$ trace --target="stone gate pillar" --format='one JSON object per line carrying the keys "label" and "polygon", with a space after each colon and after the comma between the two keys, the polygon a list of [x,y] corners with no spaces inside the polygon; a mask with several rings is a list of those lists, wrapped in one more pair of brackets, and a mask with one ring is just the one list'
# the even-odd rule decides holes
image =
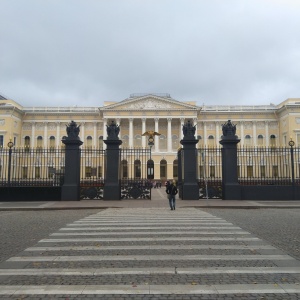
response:
{"label": "stone gate pillar", "polygon": [[113,120],[110,125],[106,125],[107,127],[107,140],[104,140],[104,142],[107,146],[106,153],[106,158],[105,179],[103,199],[106,200],[121,200],[121,190],[119,168],[120,170],[120,151],[119,147],[122,143],[118,136],[120,131],[120,128]]}
{"label": "stone gate pillar", "polygon": [[237,145],[240,141],[236,134],[236,125],[233,125],[229,119],[222,127],[223,134],[221,138],[220,144],[223,146],[222,151],[222,180],[223,200],[241,200],[241,188],[238,182],[237,163]]}
{"label": "stone gate pillar", "polygon": [[80,200],[80,169],[81,149],[79,148],[83,143],[79,137],[80,127],[72,120],[67,126],[66,130],[67,132],[67,137],[61,141],[65,146],[65,166],[64,183],[62,187],[62,191],[61,198],[62,201],[75,201]]}
{"label": "stone gate pillar", "polygon": [[181,154],[182,168],[182,181],[181,200],[199,200],[199,188],[197,180],[197,165],[198,167],[197,158],[197,154],[196,145],[198,141],[195,137],[195,133],[196,125],[192,125],[189,120],[182,128],[184,137],[180,142],[183,146],[183,150]]}

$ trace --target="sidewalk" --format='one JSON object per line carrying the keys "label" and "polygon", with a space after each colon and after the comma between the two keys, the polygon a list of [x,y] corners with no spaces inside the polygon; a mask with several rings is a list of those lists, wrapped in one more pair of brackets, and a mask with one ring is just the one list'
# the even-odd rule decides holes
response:
{"label": "sidewalk", "polygon": [[[34,201],[30,202],[26,201],[22,202],[0,202],[0,211],[27,210],[52,210],[75,209],[94,209],[117,208],[164,208],[169,207],[164,187],[160,189],[152,189],[152,200],[131,199],[129,200],[118,200],[114,201],[96,200],[68,201]],[[183,200],[176,198],[176,209],[191,207],[208,208],[239,208],[246,209],[269,208],[300,208],[300,201],[249,201],[227,200],[216,199],[188,200]]]}

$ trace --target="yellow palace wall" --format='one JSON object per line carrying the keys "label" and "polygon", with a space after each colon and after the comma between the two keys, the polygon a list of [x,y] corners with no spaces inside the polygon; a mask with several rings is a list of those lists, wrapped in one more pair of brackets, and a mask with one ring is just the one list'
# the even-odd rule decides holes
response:
{"label": "yellow palace wall", "polygon": [[141,96],[127,98],[123,101],[106,103],[101,107],[24,107],[15,101],[7,99],[0,100],[0,146],[4,148],[11,139],[17,147],[24,147],[26,136],[30,139],[30,147],[60,147],[62,137],[66,135],[66,126],[72,119],[80,125],[80,138],[84,143],[83,147],[91,147],[96,148],[103,145],[102,140],[106,138],[106,126],[113,119],[121,128],[119,137],[123,142],[122,147],[148,147],[147,138],[141,136],[143,132],[150,130],[158,131],[162,136],[155,137],[155,144],[152,148],[152,158],[154,162],[154,173],[156,179],[160,179],[160,167],[163,159],[167,162],[166,170],[168,179],[173,178],[173,165],[182,136],[182,124],[188,120],[197,126],[196,135],[199,140],[198,147],[209,146],[218,146],[222,133],[222,126],[229,118],[237,127],[237,134],[241,140],[240,146],[286,146],[291,137],[295,141],[296,146],[300,146],[300,98],[288,99],[277,105],[233,106],[197,106],[195,102],[183,102],[175,100],[168,96],[159,96],[150,94]]}

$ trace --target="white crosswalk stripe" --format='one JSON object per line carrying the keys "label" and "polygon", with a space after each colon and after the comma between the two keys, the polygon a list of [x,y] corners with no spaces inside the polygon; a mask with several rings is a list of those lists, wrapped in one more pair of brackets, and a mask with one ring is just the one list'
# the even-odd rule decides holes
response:
{"label": "white crosswalk stripe", "polygon": [[299,283],[300,269],[299,261],[241,228],[198,209],[179,209],[173,212],[166,209],[139,209],[108,209],[67,225],[18,255],[8,259],[0,270],[0,295],[122,295],[213,295],[230,295],[242,294],[244,298],[248,295],[280,295],[297,294],[300,298],[300,287]]}

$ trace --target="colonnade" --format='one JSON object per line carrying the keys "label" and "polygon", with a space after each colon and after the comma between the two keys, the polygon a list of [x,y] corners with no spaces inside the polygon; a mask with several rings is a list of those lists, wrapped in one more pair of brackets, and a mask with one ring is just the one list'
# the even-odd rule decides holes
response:
{"label": "colonnade", "polygon": [[[186,119],[191,119],[196,128],[195,136],[201,135],[203,141],[203,145],[207,145],[207,142],[210,135],[213,135],[215,141],[215,145],[218,145],[222,132],[221,128],[223,123],[222,121],[201,120],[200,123],[197,118],[176,118],[172,117],[164,118],[137,118],[128,117],[124,118],[115,118],[115,122],[120,125],[120,139],[122,136],[122,131],[128,133],[129,138],[128,143],[128,147],[130,148],[134,147],[134,137],[135,135],[133,125],[134,120],[141,120],[141,127],[140,134],[144,133],[148,128],[146,127],[147,120],[154,120],[154,128],[150,129],[160,133],[160,120],[167,120],[167,130],[166,134],[167,144],[167,152],[172,152],[172,137],[175,133],[178,137],[179,141],[184,137],[181,129]],[[256,120],[252,121],[251,120],[252,128],[245,128],[245,122],[249,123],[250,121],[233,121],[237,126],[238,135],[241,140],[240,144],[245,145],[245,136],[246,132],[251,135],[252,146],[258,146],[258,142],[257,135],[260,134],[264,136],[264,146],[270,146],[269,140],[270,134],[278,135],[278,131],[274,130],[270,131],[269,125],[271,121]],[[25,122],[22,124],[30,124],[31,126],[30,146],[35,147],[36,145],[37,132],[36,126],[38,123],[43,125],[43,146],[46,148],[49,144],[50,135],[55,137],[55,146],[57,147],[61,145],[61,140],[63,136],[61,127],[68,122],[58,121],[56,122]],[[78,122],[80,125],[80,139],[85,143],[87,135],[92,137],[92,146],[96,148],[99,144],[99,137],[102,136],[105,141],[107,137],[106,126],[111,118],[105,118],[98,122],[96,121],[89,122],[91,121]],[[155,136],[154,147],[154,152],[160,152],[159,141],[159,136]],[[147,137],[142,136],[142,147],[144,148],[148,146]],[[258,122],[264,124],[264,128],[257,128]],[[177,119],[176,127],[172,126],[172,121]],[[55,124],[56,128],[49,128],[49,123]],[[24,139],[28,134],[23,130],[22,137]],[[128,125],[128,129],[124,129],[124,119]],[[214,129],[207,128],[210,124],[214,124]],[[20,144],[25,144],[22,140]]]}

